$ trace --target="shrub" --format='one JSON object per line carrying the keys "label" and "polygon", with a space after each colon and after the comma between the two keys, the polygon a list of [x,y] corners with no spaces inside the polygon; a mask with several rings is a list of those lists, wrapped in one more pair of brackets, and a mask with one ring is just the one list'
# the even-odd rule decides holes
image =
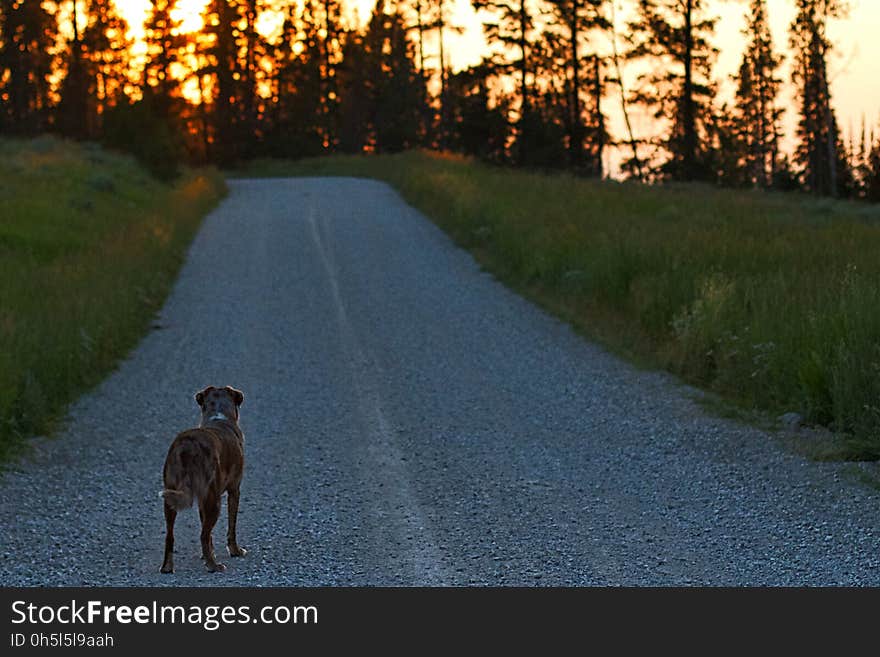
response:
{"label": "shrub", "polygon": [[128,153],[135,157],[157,178],[166,182],[175,179],[180,173],[181,142],[171,122],[163,117],[164,113],[160,111],[155,100],[148,96],[136,102],[117,105],[106,112],[104,117],[103,142],[108,147]]}

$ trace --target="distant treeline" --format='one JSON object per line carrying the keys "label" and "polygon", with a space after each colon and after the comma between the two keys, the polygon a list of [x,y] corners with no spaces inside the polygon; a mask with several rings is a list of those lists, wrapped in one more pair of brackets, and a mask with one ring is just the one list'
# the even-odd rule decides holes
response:
{"label": "distant treeline", "polygon": [[[701,0],[471,0],[484,13],[487,51],[479,64],[454,72],[449,65],[449,35],[462,29],[450,20],[449,0],[379,0],[364,26],[347,21],[339,0],[210,0],[204,9],[202,30],[183,33],[175,0],[153,0],[146,20],[145,55],[134,57],[126,26],[112,0],[0,0],[0,134],[29,135],[50,131],[74,138],[98,140],[135,153],[160,175],[173,176],[178,160],[232,165],[258,156],[297,158],[331,152],[394,152],[417,147],[451,150],[517,166],[565,169],[601,178],[608,147],[624,149],[623,171],[644,181],[703,181],[738,187],[801,189],[820,195],[880,201],[880,133],[868,123],[844,140],[832,108],[827,67],[831,45],[826,32],[826,21],[846,14],[841,0],[791,0],[797,9],[789,34],[791,82],[796,88],[798,121],[793,154],[782,152],[781,54],[772,39],[765,0],[750,0],[742,61],[735,77],[735,98],[722,103],[713,69],[718,52],[713,44],[715,21]],[[627,130],[619,138],[608,133],[606,118],[611,105],[622,110]],[[637,135],[630,118],[634,112],[652,117],[659,134]],[[642,72],[631,86],[623,83],[626,66]],[[614,14],[618,5],[627,4],[629,23]],[[257,28],[272,20],[275,30]]]}

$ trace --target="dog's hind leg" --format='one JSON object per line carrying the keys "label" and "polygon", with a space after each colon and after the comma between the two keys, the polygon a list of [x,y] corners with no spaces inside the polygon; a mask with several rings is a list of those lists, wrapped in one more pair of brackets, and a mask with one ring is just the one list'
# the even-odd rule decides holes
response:
{"label": "dog's hind leg", "polygon": [[160,570],[161,573],[173,573],[174,569],[173,560],[174,534],[174,527],[177,511],[166,502],[164,505],[164,511],[166,522],[166,530],[165,549],[163,565]]}
{"label": "dog's hind leg", "polygon": [[203,499],[199,499],[200,505],[199,509],[202,523],[201,536],[201,541],[203,556],[208,571],[212,572],[225,571],[225,565],[216,561],[213,545],[212,535],[212,531],[219,517],[220,511],[220,496],[216,494],[209,494]]}
{"label": "dog's hind leg", "polygon": [[242,557],[246,555],[246,550],[237,544],[236,533],[237,514],[239,506],[240,491],[237,487],[228,489],[228,520],[227,543],[230,556],[235,557]]}

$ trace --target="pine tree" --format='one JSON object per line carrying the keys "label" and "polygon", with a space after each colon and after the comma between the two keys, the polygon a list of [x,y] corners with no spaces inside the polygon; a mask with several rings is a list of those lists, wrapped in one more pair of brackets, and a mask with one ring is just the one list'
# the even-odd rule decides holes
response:
{"label": "pine tree", "polygon": [[242,30],[245,20],[242,14],[242,6],[233,0],[211,0],[205,7],[203,32],[207,41],[202,51],[207,60],[206,70],[211,71],[211,103],[211,147],[214,158],[222,165],[228,165],[240,160],[246,135],[243,129],[242,110],[242,99],[248,90],[242,85],[244,65],[239,55],[242,49]]}
{"label": "pine tree", "polygon": [[849,152],[850,166],[854,176],[854,197],[864,198],[866,194],[867,182],[870,175],[870,155],[873,144],[873,137],[868,131],[868,127],[863,114],[860,134],[857,142],[854,130],[850,132],[850,143]]}
{"label": "pine tree", "polygon": [[40,2],[26,2],[22,0],[0,0],[0,132],[21,135],[33,135],[48,127],[53,59],[51,53],[57,37],[57,24],[54,18]]}
{"label": "pine tree", "polygon": [[342,152],[357,154],[364,152],[371,140],[371,121],[370,116],[373,110],[371,104],[372,80],[368,79],[370,57],[363,34],[353,31],[346,38],[342,48],[342,55],[338,70],[337,83],[340,96],[339,103],[339,124],[338,147]]}
{"label": "pine tree", "polygon": [[877,176],[880,172],[877,168],[877,160],[875,159],[880,152],[877,148],[880,144],[876,143],[875,137],[864,116],[863,115],[860,131],[857,138],[854,131],[850,130],[850,144],[848,150],[849,167],[853,175],[853,196],[858,198],[871,200],[872,191],[876,192]]}
{"label": "pine tree", "polygon": [[493,67],[485,61],[451,75],[449,79],[449,109],[451,133],[450,146],[455,150],[489,161],[498,163],[506,161],[506,144],[509,137],[510,127],[507,119],[508,111],[502,104],[492,102],[490,87],[495,75]]}
{"label": "pine tree", "polygon": [[243,156],[249,155],[254,143],[259,137],[257,133],[258,120],[257,95],[257,88],[259,75],[258,70],[259,60],[263,53],[262,40],[256,29],[258,14],[257,0],[241,0],[243,20],[241,25],[243,53],[239,76],[241,137],[244,143],[239,148]]}
{"label": "pine tree", "polygon": [[[493,17],[492,21],[484,24],[485,37],[490,47],[500,47],[501,51],[494,53],[492,64],[499,73],[515,74],[518,87],[519,102],[516,135],[516,162],[522,165],[531,163],[531,148],[540,146],[540,141],[532,133],[531,126],[537,121],[531,116],[532,108],[533,65],[531,61],[531,49],[536,38],[535,19],[536,9],[530,0],[473,0],[474,9],[488,11]],[[511,51],[517,54],[515,59],[509,59],[512,55]]]}
{"label": "pine tree", "polygon": [[[433,3],[429,0],[405,0],[396,2],[396,9],[405,19],[406,29],[414,40],[414,54],[417,71],[427,93],[428,84],[432,72],[427,63],[430,56],[426,51],[426,40],[433,31],[442,32],[444,25],[440,25],[440,12],[443,2]],[[420,144],[430,147],[439,147],[438,135],[440,126],[438,124],[439,114],[427,94],[419,103],[421,111]],[[445,71],[441,71],[440,79],[441,91],[438,97],[442,104],[443,91],[446,83]]]}
{"label": "pine tree", "polygon": [[89,136],[88,131],[89,100],[86,74],[86,55],[83,42],[83,30],[82,26],[85,21],[77,0],[70,0],[69,27],[71,36],[62,57],[66,64],[66,71],[60,87],[60,101],[57,110],[58,119],[56,124],[62,133],[73,138],[85,138]]}
{"label": "pine tree", "polygon": [[650,72],[639,77],[639,85],[633,96],[633,101],[647,108],[655,119],[669,123],[671,128],[667,137],[660,139],[659,144],[668,155],[657,170],[658,176],[678,180],[710,179],[714,174],[707,162],[711,147],[705,124],[710,121],[715,90],[711,78],[711,69],[718,51],[710,43],[715,21],[705,16],[704,0],[639,0],[636,20],[629,24],[632,46],[627,55],[630,59],[648,59],[654,66]]}
{"label": "pine tree", "polygon": [[342,45],[343,33],[341,22],[341,5],[339,0],[321,0],[321,31],[319,31],[322,62],[321,69],[321,91],[320,96],[321,102],[323,141],[325,149],[334,149],[338,142],[338,127],[339,95],[337,73]]}
{"label": "pine tree", "polygon": [[610,4],[610,30],[611,61],[614,73],[606,82],[617,86],[620,96],[620,105],[626,129],[626,139],[631,152],[631,157],[622,163],[622,170],[626,171],[635,176],[638,181],[645,181],[645,175],[640,154],[630,118],[630,111],[627,92],[624,82],[620,51],[618,47],[618,37],[616,3],[612,0]]}
{"label": "pine tree", "polygon": [[[455,100],[449,94],[449,82],[450,76],[447,37],[449,33],[463,34],[464,28],[449,19],[448,0],[409,0],[413,8],[410,13],[414,14],[414,21],[410,26],[410,30],[415,32],[416,44],[417,66],[420,76],[423,80],[426,92],[432,79],[436,78],[439,89],[434,102],[427,96],[422,100],[423,112],[422,141],[425,145],[443,150],[451,146],[453,139],[452,133],[451,104]],[[425,39],[436,34],[437,50],[433,53],[426,50]],[[437,65],[431,66],[432,60]],[[398,10],[402,7],[398,2]]]}
{"label": "pine tree", "polygon": [[266,138],[267,147],[271,152],[285,151],[291,156],[317,155],[328,150],[334,150],[339,142],[340,121],[339,112],[340,97],[338,80],[345,33],[341,25],[340,6],[336,0],[307,0],[299,4],[292,3],[287,6],[280,43],[276,46],[272,55],[271,68],[274,72],[271,135]]}
{"label": "pine tree", "polygon": [[151,97],[155,109],[166,115],[173,114],[172,106],[181,99],[180,80],[173,73],[173,68],[181,63],[183,52],[187,44],[187,37],[179,33],[181,20],[173,18],[172,13],[176,6],[178,0],[152,0],[144,26],[145,30],[146,60],[143,70],[141,83],[142,93]]}
{"label": "pine tree", "polygon": [[273,50],[272,46],[258,28],[264,15],[274,16],[278,8],[277,0],[239,0],[241,20],[239,27],[239,56],[241,60],[239,77],[240,99],[239,115],[241,136],[240,153],[242,157],[249,158],[257,156],[263,147],[266,135],[266,122],[269,111],[264,93],[270,82],[271,75],[269,71],[273,64]]}
{"label": "pine tree", "polygon": [[273,132],[267,142],[271,153],[278,156],[299,157],[319,155],[329,145],[324,82],[323,68],[325,59],[318,4],[312,0],[299,6],[290,5],[282,30],[282,41],[276,58],[277,72],[276,94]]}
{"label": "pine tree", "polygon": [[530,65],[534,80],[530,93],[530,112],[525,118],[526,133],[528,140],[528,159],[525,163],[532,167],[551,168],[561,168],[568,165],[570,154],[568,139],[573,131],[573,118],[571,108],[571,81],[568,76],[568,53],[567,42],[561,30],[555,30],[549,25],[533,42],[530,51]]}
{"label": "pine tree", "polygon": [[86,49],[88,64],[89,90],[96,103],[96,111],[99,116],[106,108],[125,98],[125,85],[130,82],[131,40],[127,35],[128,25],[119,13],[114,0],[90,0],[88,7],[88,22],[85,29],[83,39]]}
{"label": "pine tree", "polygon": [[185,135],[188,145],[187,149],[191,160],[204,164],[213,161],[212,143],[214,139],[213,135],[211,82],[213,78],[213,69],[211,60],[207,52],[208,44],[206,35],[202,32],[190,35],[191,42],[188,65],[184,83],[192,83],[191,87],[198,93],[194,107],[189,108],[189,125]]}
{"label": "pine tree", "polygon": [[708,173],[707,178],[725,186],[740,187],[745,185],[745,153],[738,135],[738,129],[733,110],[725,102],[720,108],[707,114],[704,122],[705,138],[707,146],[702,163]]}
{"label": "pine tree", "polygon": [[[568,84],[566,117],[569,163],[576,169],[585,169],[595,175],[602,176],[602,156],[605,140],[604,118],[601,111],[602,85],[600,60],[596,55],[585,52],[591,32],[609,29],[610,23],[604,15],[605,0],[549,0],[559,32],[563,35],[560,55],[566,63]],[[585,153],[588,157],[588,165],[584,164]]]}
{"label": "pine tree", "polygon": [[376,5],[364,38],[370,63],[367,70],[371,71],[371,87],[372,120],[375,151],[380,152],[397,152],[418,145],[421,120],[420,104],[425,95],[424,81],[419,74],[415,62],[415,47],[408,37],[404,18],[398,10],[389,11],[385,0],[380,0]]}
{"label": "pine tree", "polygon": [[747,42],[738,74],[735,78],[737,86],[732,128],[735,141],[732,145],[739,153],[741,160],[738,164],[736,178],[743,184],[765,188],[771,186],[775,175],[779,156],[780,141],[782,136],[780,123],[783,112],[777,101],[782,82],[777,73],[783,59],[774,53],[765,0],[751,0],[747,27],[744,32]]}
{"label": "pine tree", "polygon": [[76,137],[98,138],[102,131],[102,118],[107,109],[120,101],[127,101],[125,86],[130,80],[130,41],[126,35],[127,24],[118,13],[112,0],[86,0],[77,11],[77,30],[71,46],[76,55],[71,53],[67,73],[60,90],[61,99],[57,112],[59,117],[57,124],[65,134]]}
{"label": "pine tree", "polygon": [[794,56],[793,79],[797,89],[801,115],[797,131],[799,143],[795,153],[795,162],[800,170],[803,185],[814,194],[838,196],[847,179],[847,167],[842,151],[837,123],[831,104],[830,89],[827,71],[827,56],[831,48],[826,32],[827,18],[843,16],[843,4],[837,0],[796,0],[797,14],[790,31],[790,43]]}
{"label": "pine tree", "polygon": [[868,142],[870,150],[866,158],[866,170],[864,180],[864,198],[871,202],[880,203],[880,128],[877,132],[876,140],[869,138]]}

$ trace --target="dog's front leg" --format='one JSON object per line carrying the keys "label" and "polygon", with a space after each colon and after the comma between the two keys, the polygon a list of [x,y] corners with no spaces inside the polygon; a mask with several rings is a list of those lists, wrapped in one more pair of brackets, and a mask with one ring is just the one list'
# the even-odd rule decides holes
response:
{"label": "dog's front leg", "polygon": [[173,560],[174,534],[174,525],[177,512],[165,502],[164,507],[164,511],[166,522],[166,530],[165,549],[163,565],[160,570],[161,573],[173,573],[174,569]]}
{"label": "dog's front leg", "polygon": [[228,490],[228,522],[227,543],[230,556],[235,557],[242,557],[246,555],[246,550],[237,544],[236,533],[237,516],[239,505],[240,491],[238,487]]}

